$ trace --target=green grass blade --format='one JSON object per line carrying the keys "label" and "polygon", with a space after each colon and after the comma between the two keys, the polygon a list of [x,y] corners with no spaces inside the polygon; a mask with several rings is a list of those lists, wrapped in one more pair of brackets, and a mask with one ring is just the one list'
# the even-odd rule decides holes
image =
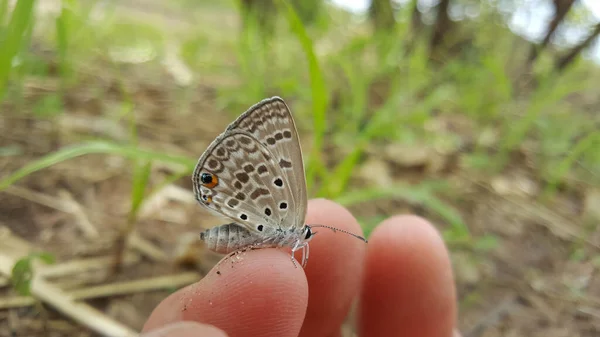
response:
{"label": "green grass blade", "polygon": [[149,197],[154,195],[167,186],[174,183],[176,181],[189,174],[189,170],[185,170],[183,171],[177,172],[172,174],[166,178],[159,184],[152,189],[148,194],[148,198]]}
{"label": "green grass blade", "polygon": [[322,163],[321,155],[326,128],[326,114],[329,100],[328,93],[323,75],[313,47],[313,43],[306,30],[300,18],[297,14],[292,4],[287,0],[280,0],[281,7],[285,9],[285,15],[292,31],[300,43],[308,62],[311,87],[313,122],[313,139],[312,150],[307,167],[307,182],[310,186],[314,181],[317,170],[314,166]]}
{"label": "green grass blade", "polygon": [[62,7],[60,15],[56,18],[55,22],[57,38],[57,49],[59,57],[59,68],[64,81],[70,77],[71,71],[69,56],[69,34],[74,28],[72,24],[73,20],[73,14],[72,9],[74,6],[74,0],[62,0]]}
{"label": "green grass blade", "polygon": [[523,141],[527,134],[533,127],[536,121],[543,112],[550,106],[557,103],[568,95],[585,89],[586,84],[582,83],[575,84],[571,83],[556,83],[559,78],[548,78],[545,86],[540,88],[531,99],[530,105],[522,118],[516,121],[510,120],[506,120],[505,128],[507,133],[500,145],[500,150],[496,160],[498,169],[504,168],[508,160],[509,153],[518,147]]}
{"label": "green grass blade", "polygon": [[[384,125],[388,124],[387,116],[390,110],[397,106],[402,95],[396,95],[386,101],[383,106],[378,109],[369,120],[367,125],[358,135],[358,140],[354,145],[352,151],[337,165],[329,176],[326,184],[325,182],[318,194],[329,198],[335,198],[341,194],[347,186],[349,182],[355,167],[359,162],[364,152],[364,150],[369,143],[378,133]],[[395,81],[392,85],[392,93],[396,87]]]}
{"label": "green grass blade", "polygon": [[23,45],[25,38],[27,35],[27,30],[33,17],[35,0],[19,0],[16,4],[9,23],[2,41],[0,43],[0,97],[4,97],[5,90],[12,67],[13,60]]}
{"label": "green grass blade", "polygon": [[133,177],[131,197],[131,202],[132,202],[129,216],[130,218],[130,223],[133,223],[137,215],[139,208],[143,201],[145,197],[145,192],[147,188],[149,182],[152,165],[152,161],[148,161],[144,163],[137,161],[135,167]]}
{"label": "green grass blade", "polygon": [[107,154],[120,155],[131,159],[144,160],[150,160],[182,165],[190,172],[191,172],[196,164],[195,160],[186,157],[178,156],[174,156],[166,154],[118,144],[114,143],[97,141],[64,148],[34,161],[28,164],[1,180],[0,181],[0,191],[30,174],[67,160],[84,155],[91,154]]}
{"label": "green grass blade", "polygon": [[548,182],[543,192],[543,197],[548,197],[552,195],[556,192],[559,181],[567,174],[577,160],[579,158],[588,151],[592,151],[600,149],[600,133],[596,132],[592,132],[575,144],[575,146],[569,151],[567,155],[552,172]]}
{"label": "green grass blade", "polygon": [[435,181],[421,182],[418,186],[412,186],[396,184],[392,187],[386,188],[374,188],[362,189],[344,194],[334,200],[344,206],[350,206],[358,203],[377,200],[398,198],[413,203],[417,203],[436,213],[448,222],[452,227],[453,231],[463,236],[470,236],[468,228],[464,222],[459,212],[451,206],[441,200],[433,194],[434,190],[439,189],[445,185],[443,182]]}
{"label": "green grass blade", "polygon": [[[8,12],[8,8],[9,0],[0,0],[0,26],[3,27],[5,23],[5,19],[6,15]],[[0,41],[1,39],[1,34],[0,36]]]}

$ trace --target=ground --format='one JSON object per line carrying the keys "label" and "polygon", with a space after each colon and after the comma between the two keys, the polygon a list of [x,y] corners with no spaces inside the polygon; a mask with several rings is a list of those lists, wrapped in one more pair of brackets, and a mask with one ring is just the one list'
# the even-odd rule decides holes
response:
{"label": "ground", "polygon": [[[401,182],[413,187],[428,183],[432,175],[451,186],[440,193],[440,199],[458,211],[474,240],[452,237],[452,224],[431,203],[400,197],[349,204],[349,208],[368,227],[378,219],[400,213],[417,214],[428,218],[446,235],[456,276],[460,312],[458,326],[464,337],[486,336],[597,336],[600,329],[600,261],[597,257],[600,241],[597,211],[600,207],[600,190],[575,177],[567,184],[563,184],[551,200],[540,200],[539,193],[543,186],[534,169],[535,156],[524,149],[513,154],[506,169],[497,173],[473,172],[464,168],[466,150],[433,151],[426,145],[407,145],[379,143],[372,146],[354,174],[350,188],[366,184],[385,185],[391,182]],[[117,154],[89,154],[62,162],[27,176],[0,193],[0,255],[9,258],[28,251],[47,251],[57,259],[54,265],[37,267],[50,285],[58,290],[58,295],[68,293],[135,330],[139,330],[156,304],[173,290],[195,281],[219,259],[218,255],[206,252],[198,239],[198,232],[221,222],[197,205],[192,195],[189,175],[181,176],[151,196],[142,206],[119,270],[113,268],[118,251],[116,243],[126,228],[131,203],[132,161]],[[96,139],[126,140],[129,136],[129,119],[119,117],[123,107],[120,80],[95,74],[82,77],[82,84],[64,95],[64,113],[46,118],[5,103],[1,118],[0,148],[14,150],[16,154],[0,156],[0,178],[34,160],[68,145]],[[223,79],[209,78],[191,92],[184,109],[174,103],[172,76],[157,71],[153,81],[136,81],[140,67],[123,68],[135,112],[138,143],[142,148],[195,160],[238,112],[224,112],[217,97]],[[49,306],[17,296],[5,277],[0,279],[0,336],[58,336],[97,336],[91,330]],[[432,118],[431,125],[465,140],[473,137],[472,127],[461,116]],[[38,101],[58,89],[55,82],[31,77],[24,82],[26,102]],[[160,185],[165,179],[181,171],[181,167],[154,161],[150,177],[150,190]],[[300,128],[301,138],[310,138],[310,128]],[[330,144],[334,159],[343,150]],[[6,270],[6,260],[0,261],[0,271]],[[138,281],[133,284],[112,283]]]}

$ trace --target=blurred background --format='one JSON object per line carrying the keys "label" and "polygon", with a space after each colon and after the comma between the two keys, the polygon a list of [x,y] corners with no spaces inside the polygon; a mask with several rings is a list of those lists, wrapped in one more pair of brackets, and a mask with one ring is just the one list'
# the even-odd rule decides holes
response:
{"label": "blurred background", "polygon": [[[171,292],[198,280],[220,257],[206,251],[199,241],[198,232],[224,222],[198,207],[191,192],[190,172],[209,143],[235,118],[258,100],[278,94],[291,106],[301,137],[310,196],[331,198],[352,210],[368,235],[382,219],[403,212],[428,217],[441,232],[450,250],[458,289],[459,327],[464,336],[597,336],[600,329],[600,43],[600,2],[593,0],[374,0],[370,1],[276,0],[175,1],[141,0],[86,1],[82,0],[0,0],[0,336],[134,336],[156,304]],[[345,333],[352,337],[353,316],[349,316]]]}

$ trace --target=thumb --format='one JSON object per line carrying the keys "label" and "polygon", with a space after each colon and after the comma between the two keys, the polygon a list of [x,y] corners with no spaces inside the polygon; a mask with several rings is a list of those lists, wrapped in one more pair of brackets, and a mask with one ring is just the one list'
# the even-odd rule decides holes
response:
{"label": "thumb", "polygon": [[139,337],[227,337],[227,335],[221,330],[211,325],[194,322],[188,321],[190,322],[181,322],[173,323],[140,335]]}

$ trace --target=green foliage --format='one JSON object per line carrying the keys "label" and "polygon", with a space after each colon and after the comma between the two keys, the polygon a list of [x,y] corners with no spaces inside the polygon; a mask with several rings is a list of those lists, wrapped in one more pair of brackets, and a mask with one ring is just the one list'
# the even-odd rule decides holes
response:
{"label": "green foliage", "polygon": [[4,29],[5,22],[6,20],[6,16],[8,12],[9,2],[9,0],[0,0],[0,26],[3,27],[2,31],[0,36],[3,36],[5,32]]}
{"label": "green foliage", "polygon": [[14,289],[22,296],[29,296],[31,293],[31,281],[33,280],[34,272],[32,263],[36,258],[47,264],[53,264],[55,260],[54,256],[48,253],[40,252],[42,253],[33,253],[18,260],[13,267],[11,273],[11,283]]}
{"label": "green foliage", "polygon": [[186,39],[181,45],[180,52],[180,56],[187,66],[196,71],[204,70],[202,66],[206,63],[210,62],[211,56],[212,56],[209,52],[210,49],[208,37],[203,35],[199,35]]}
{"label": "green foliage", "polygon": [[[186,115],[182,122],[203,123],[201,113],[191,103],[201,85],[216,88],[217,109],[227,109],[233,117],[250,104],[273,95],[283,96],[292,106],[299,129],[312,137],[305,153],[307,181],[311,195],[330,198],[349,206],[386,199],[398,199],[422,206],[448,224],[443,236],[449,241],[466,242],[482,252],[493,248],[498,241],[492,237],[472,238],[464,221],[451,200],[453,191],[437,181],[443,177],[425,177],[416,184],[403,184],[399,179],[387,188],[372,188],[356,182],[356,172],[366,157],[375,155],[369,150],[392,142],[456,148],[472,141],[473,148],[460,155],[462,170],[490,175],[501,171],[511,165],[512,155],[526,144],[536,150],[535,173],[545,182],[544,196],[552,197],[567,177],[585,163],[590,168],[600,167],[600,131],[580,102],[571,98],[574,94],[595,93],[595,68],[571,68],[560,78],[547,69],[552,64],[543,54],[535,69],[537,84],[520,85],[520,65],[527,49],[507,28],[492,23],[501,16],[490,8],[482,10],[480,17],[456,23],[464,28],[452,39],[464,42],[444,60],[430,61],[427,33],[416,35],[410,26],[411,8],[405,6],[397,11],[397,23],[391,30],[374,33],[354,16],[329,6],[320,7],[318,12],[295,0],[275,0],[280,22],[273,22],[273,34],[266,36],[256,16],[245,18],[243,30],[215,28],[208,19],[216,13],[233,10],[230,3],[201,3],[186,1],[181,4],[192,23],[177,31],[177,24],[163,27],[156,23],[120,16],[115,1],[108,7],[102,20],[96,22],[91,16],[93,5],[78,0],[63,0],[60,13],[54,19],[55,41],[39,40],[55,49],[58,72],[53,74],[45,58],[24,51],[31,34],[34,1],[18,1],[14,11],[9,13],[8,0],[0,0],[0,95],[6,98],[2,102],[18,111],[30,111],[36,119],[52,117],[68,109],[67,93],[84,83],[78,74],[89,71],[101,82],[106,78],[117,86],[119,111],[116,119],[131,118],[131,141],[126,145],[108,141],[87,142],[62,148],[28,164],[0,180],[0,190],[30,174],[66,160],[87,154],[107,154],[124,156],[133,162],[130,219],[132,224],[143,200],[166,184],[177,180],[193,170],[195,159],[145,150],[138,145],[134,110],[137,98],[126,75],[132,68],[148,77],[159,72],[153,69],[173,47],[181,59],[194,73],[194,84],[184,88],[164,87],[176,102],[165,112]],[[47,78],[60,80],[62,90],[26,98],[16,95],[5,95],[7,89],[25,93],[24,81],[33,78]],[[468,134],[442,134],[428,127],[446,119],[470,122]],[[182,167],[148,191],[151,169],[159,161]],[[497,132],[497,139],[489,145],[478,141],[485,130]],[[0,155],[17,155],[23,150],[9,146],[0,148]],[[367,233],[382,219],[361,219]],[[321,25],[306,24],[316,17],[329,22]],[[144,82],[145,78],[132,78],[133,82]]]}
{"label": "green foliage", "polygon": [[550,170],[550,176],[543,194],[547,197],[552,195],[556,192],[559,181],[566,176],[568,172],[572,169],[577,159],[587,152],[598,151],[600,148],[600,133],[596,132],[590,132],[583,138],[576,143],[575,146],[568,151],[566,157],[556,166]]}
{"label": "green foliage", "polygon": [[475,251],[483,252],[485,253],[494,249],[499,246],[498,238],[495,236],[491,235],[487,235],[477,239],[474,243],[474,247]]}
{"label": "green foliage", "polygon": [[17,156],[22,154],[23,152],[21,148],[17,145],[12,145],[10,146],[0,147],[0,157]]}
{"label": "green foliage", "polygon": [[32,112],[37,116],[41,118],[53,117],[63,112],[64,110],[62,99],[59,95],[52,94],[46,96],[40,97],[39,101],[35,102],[32,108]]}
{"label": "green foliage", "polygon": [[[137,216],[138,211],[145,197],[145,192],[149,183],[152,166],[152,160],[133,159],[133,174],[131,194],[131,205],[128,218],[128,225],[127,232],[133,229]],[[124,94],[126,105],[124,111],[130,116],[130,143],[137,148],[138,143],[138,139],[135,115],[128,91],[123,88],[122,90]]]}
{"label": "green foliage", "polygon": [[[28,41],[28,31],[30,28],[30,23],[33,17],[35,0],[22,0],[17,2],[9,21],[1,36],[0,45],[0,99],[4,97],[6,86],[10,76],[14,60],[19,52]],[[0,8],[2,14],[6,13],[7,3],[3,2]]]}
{"label": "green foliage", "polygon": [[75,1],[70,1],[64,0],[62,3],[61,13],[55,20],[57,40],[57,49],[59,57],[60,68],[61,74],[63,78],[68,78],[72,71],[70,63],[68,50],[69,48],[69,32],[72,30],[73,12],[69,7],[73,5]]}
{"label": "green foliage", "polygon": [[313,43],[306,30],[300,18],[297,14],[292,4],[286,0],[279,0],[278,2],[282,8],[291,30],[302,47],[305,56],[308,62],[310,81],[312,104],[313,126],[313,139],[312,150],[308,160],[306,176],[310,188],[315,178],[316,172],[322,169],[322,151],[326,127],[326,116],[329,103],[329,97],[322,71],[318,60],[315,53]]}
{"label": "green foliage", "polygon": [[138,160],[151,160],[180,165],[186,168],[188,172],[192,172],[195,165],[196,161],[189,158],[171,155],[142,149],[138,147],[118,144],[110,142],[96,141],[66,147],[29,163],[6,177],[0,181],[0,191],[6,188],[21,179],[33,173],[64,161],[84,155],[95,154],[112,154]]}
{"label": "green foliage", "polygon": [[143,201],[145,197],[145,191],[149,182],[152,165],[151,160],[146,162],[135,162],[133,177],[132,187],[131,198],[132,203],[130,211],[130,223],[134,222],[138,212],[139,208]]}
{"label": "green foliage", "polygon": [[438,181],[422,181],[418,186],[411,186],[396,185],[386,188],[367,188],[345,193],[334,200],[344,206],[349,206],[363,202],[375,202],[382,199],[402,199],[415,204],[420,204],[440,216],[451,225],[449,232],[455,238],[466,238],[470,237],[469,231],[461,216],[458,211],[434,195],[434,192],[442,189],[446,189],[446,183]]}
{"label": "green foliage", "polygon": [[237,47],[237,54],[242,77],[244,80],[244,87],[241,93],[235,93],[239,100],[255,102],[265,97],[267,89],[266,83],[267,65],[269,52],[267,48],[268,42],[262,34],[259,25],[254,16],[250,16],[247,20],[245,31],[242,32]]}
{"label": "green foliage", "polygon": [[385,216],[374,216],[372,217],[360,217],[357,219],[359,222],[363,231],[363,236],[368,240],[370,236],[373,231],[376,227],[378,225],[387,218],[383,217]]}
{"label": "green foliage", "polygon": [[564,81],[559,81],[555,78],[549,77],[544,83],[532,96],[524,113],[522,118],[517,118],[517,120],[510,119],[506,119],[504,125],[505,136],[499,146],[499,153],[497,159],[497,166],[504,167],[507,162],[509,153],[515,150],[521,144],[529,132],[534,126],[536,121],[540,119],[543,113],[547,111],[551,106],[556,104],[568,95],[584,89],[585,85],[573,83],[568,83]]}

